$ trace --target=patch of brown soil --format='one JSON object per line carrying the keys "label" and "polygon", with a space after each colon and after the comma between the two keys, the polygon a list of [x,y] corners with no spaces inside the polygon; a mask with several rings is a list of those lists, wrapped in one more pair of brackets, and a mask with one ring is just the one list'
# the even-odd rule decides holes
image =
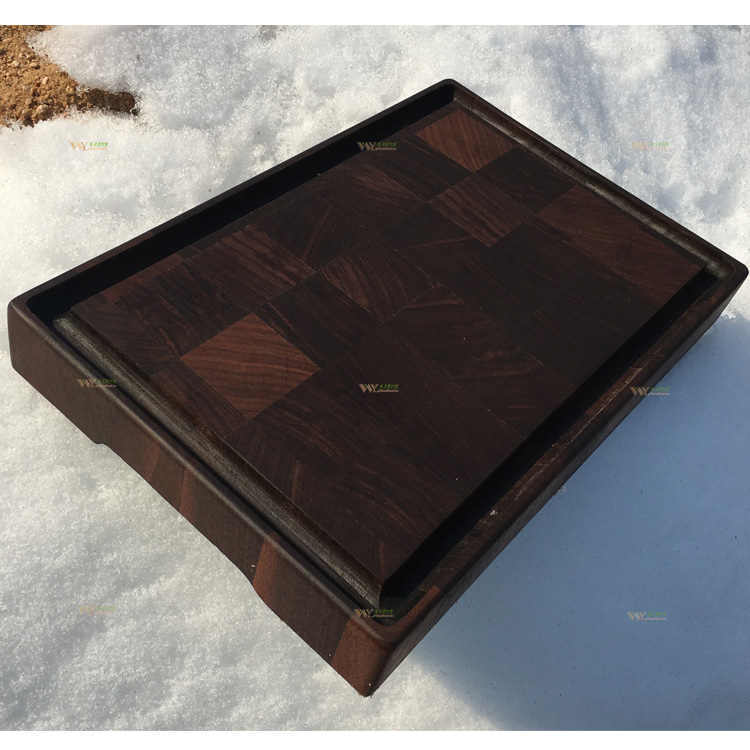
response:
{"label": "patch of brown soil", "polygon": [[48,30],[52,26],[0,26],[0,126],[8,126],[14,123],[32,126],[37,122],[57,116],[67,117],[71,108],[87,111],[93,108],[137,114],[134,96],[127,92],[110,92],[100,89],[85,89],[56,65],[44,57],[39,56],[27,43],[27,37],[31,34]]}

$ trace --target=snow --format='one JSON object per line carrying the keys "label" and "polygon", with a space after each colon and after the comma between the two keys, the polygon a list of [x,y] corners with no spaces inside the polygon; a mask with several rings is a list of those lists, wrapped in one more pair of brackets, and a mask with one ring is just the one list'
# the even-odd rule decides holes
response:
{"label": "snow", "polygon": [[[264,606],[235,567],[106,447],[94,445],[11,369],[5,319],[1,341],[2,447],[0,513],[0,650],[0,728],[13,729],[750,729],[750,577],[750,460],[750,284],[745,285],[715,325],[662,381],[669,398],[646,398],[507,548],[371,699],[363,699]],[[455,78],[547,139],[748,265],[749,46],[748,28],[694,27],[287,27],[92,27],[57,27],[34,42],[83,84],[130,90],[140,98],[140,118],[91,113],[0,132],[1,298],[8,299],[274,165],[443,78]],[[74,151],[70,141],[107,141],[107,151]],[[666,612],[666,621],[631,621],[628,611]],[[640,142],[669,142],[666,151],[635,150]],[[85,608],[106,605],[116,611],[91,614]]]}

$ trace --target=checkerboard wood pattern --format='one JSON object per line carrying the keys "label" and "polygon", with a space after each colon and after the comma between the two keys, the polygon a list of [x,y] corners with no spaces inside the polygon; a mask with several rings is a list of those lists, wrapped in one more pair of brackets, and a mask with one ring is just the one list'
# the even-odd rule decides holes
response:
{"label": "checkerboard wood pattern", "polygon": [[[270,482],[284,498],[278,511],[316,540],[316,554],[365,600],[377,607],[387,586],[420,549],[459,514],[473,492],[702,269],[704,265],[456,102],[388,137],[394,150],[365,150],[227,226],[74,306],[71,312],[171,404],[216,438],[222,449]],[[398,392],[368,392],[366,384],[398,384]],[[332,561],[347,561],[346,572]]]}

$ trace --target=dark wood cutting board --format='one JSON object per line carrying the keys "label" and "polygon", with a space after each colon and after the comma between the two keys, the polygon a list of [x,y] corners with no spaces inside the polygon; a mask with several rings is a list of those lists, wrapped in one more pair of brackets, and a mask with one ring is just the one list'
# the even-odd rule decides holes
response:
{"label": "dark wood cutting board", "polygon": [[447,80],[191,211],[12,301],[9,311],[13,366],[92,438],[113,448],[243,571],[265,602],[363,695],[374,690],[484,568],[638,401],[640,389],[652,386],[715,320],[747,273],[744,266],[554,147],[455,82]]}

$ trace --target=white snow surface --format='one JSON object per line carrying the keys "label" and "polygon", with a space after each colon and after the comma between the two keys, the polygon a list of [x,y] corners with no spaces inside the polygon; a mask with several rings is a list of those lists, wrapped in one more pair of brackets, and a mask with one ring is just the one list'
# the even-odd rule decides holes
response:
{"label": "white snow surface", "polygon": [[[715,325],[660,383],[671,391],[668,398],[645,398],[438,624],[372,698],[363,699],[262,603],[241,573],[116,455],[92,442],[11,369],[5,317],[1,346],[2,443],[0,520],[0,729],[750,729],[750,286],[747,282]],[[139,99],[139,118],[92,112],[0,132],[0,287],[5,301],[166,220],[444,78],[455,78],[545,138],[748,265],[750,33],[739,27],[537,27],[93,27],[56,27],[33,42],[84,85],[131,90]],[[74,151],[70,141],[107,141],[107,151]],[[666,621],[631,621],[628,611],[665,612]],[[666,151],[636,151],[631,143],[669,142]],[[116,606],[112,613],[85,615],[78,607]]]}

